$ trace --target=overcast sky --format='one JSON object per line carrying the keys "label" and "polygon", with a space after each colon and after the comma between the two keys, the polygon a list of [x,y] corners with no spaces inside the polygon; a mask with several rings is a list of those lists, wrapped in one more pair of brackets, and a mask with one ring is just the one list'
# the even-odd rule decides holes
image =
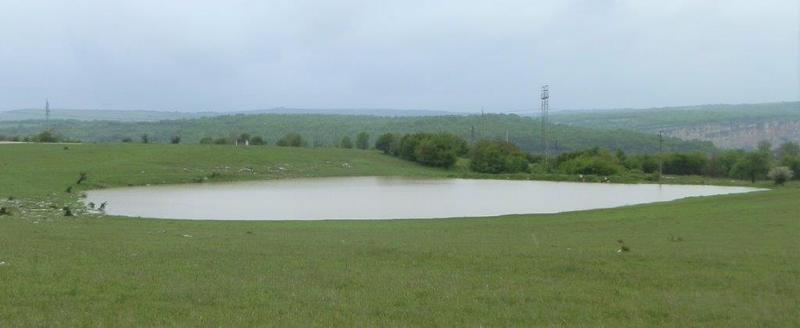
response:
{"label": "overcast sky", "polygon": [[466,111],[523,111],[538,107],[538,89],[541,84],[551,84],[551,107],[559,109],[579,109],[799,100],[800,94],[800,10],[797,0],[617,0],[581,0],[567,1],[499,0],[311,1],[307,0],[263,1],[136,0],[132,1],[73,0],[69,1],[0,0],[0,109],[40,107],[47,96],[55,108],[147,109],[188,111],[265,109],[279,106],[309,108],[385,108]]}

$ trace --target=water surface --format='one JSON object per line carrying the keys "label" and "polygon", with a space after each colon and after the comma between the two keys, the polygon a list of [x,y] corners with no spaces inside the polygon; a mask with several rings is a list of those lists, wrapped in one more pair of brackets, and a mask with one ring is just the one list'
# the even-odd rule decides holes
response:
{"label": "water surface", "polygon": [[421,218],[473,217],[512,214],[550,213],[594,209],[673,200],[688,197],[738,193],[759,190],[754,188],[688,185],[616,184],[497,180],[443,179],[420,179],[374,177],[322,178],[203,184],[172,185],[119,188],[90,191],[86,200],[97,204],[108,202],[106,214],[153,218],[236,220],[309,220],[332,219],[398,219]]}

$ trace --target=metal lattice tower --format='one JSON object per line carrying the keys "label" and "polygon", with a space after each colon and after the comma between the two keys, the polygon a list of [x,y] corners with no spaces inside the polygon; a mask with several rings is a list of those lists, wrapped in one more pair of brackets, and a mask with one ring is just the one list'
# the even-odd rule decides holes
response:
{"label": "metal lattice tower", "polygon": [[548,140],[547,129],[547,125],[549,109],[549,85],[545,85],[541,87],[541,93],[540,97],[541,101],[541,131],[542,143],[544,154],[545,163],[549,156]]}

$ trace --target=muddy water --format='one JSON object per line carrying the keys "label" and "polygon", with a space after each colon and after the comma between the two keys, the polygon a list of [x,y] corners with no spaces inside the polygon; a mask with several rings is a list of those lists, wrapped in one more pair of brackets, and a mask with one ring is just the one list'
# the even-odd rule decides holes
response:
{"label": "muddy water", "polygon": [[245,220],[395,219],[493,216],[506,214],[548,213],[616,207],[637,204],[667,201],[688,197],[750,192],[759,189],[739,187],[637,184],[611,184],[494,180],[444,179],[419,179],[372,177],[322,178],[210,184],[195,184],[120,188],[90,191],[85,201],[97,203],[108,202],[106,214],[136,217],[183,219]]}

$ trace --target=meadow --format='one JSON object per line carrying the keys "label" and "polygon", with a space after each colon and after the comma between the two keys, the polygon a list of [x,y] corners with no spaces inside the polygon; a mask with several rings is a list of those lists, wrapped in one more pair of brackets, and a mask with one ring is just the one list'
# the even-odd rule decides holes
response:
{"label": "meadow", "polygon": [[[77,206],[81,190],[115,186],[328,176],[408,176],[433,178],[463,176],[458,167],[450,170],[428,168],[368,150],[135,144],[0,144],[0,206],[10,208],[11,215],[0,216],[0,311],[0,326],[599,326],[800,326],[800,217],[797,212],[800,189],[796,183],[774,188],[764,192],[687,199],[673,202],[559,214],[430,220],[275,222],[187,221],[122,218],[88,213]],[[63,217],[63,206],[74,208],[76,217]],[[703,178],[680,178],[672,181],[708,182]],[[619,253],[621,239],[630,251]],[[88,180],[75,185],[82,171]],[[359,199],[341,199],[358,207]]]}

